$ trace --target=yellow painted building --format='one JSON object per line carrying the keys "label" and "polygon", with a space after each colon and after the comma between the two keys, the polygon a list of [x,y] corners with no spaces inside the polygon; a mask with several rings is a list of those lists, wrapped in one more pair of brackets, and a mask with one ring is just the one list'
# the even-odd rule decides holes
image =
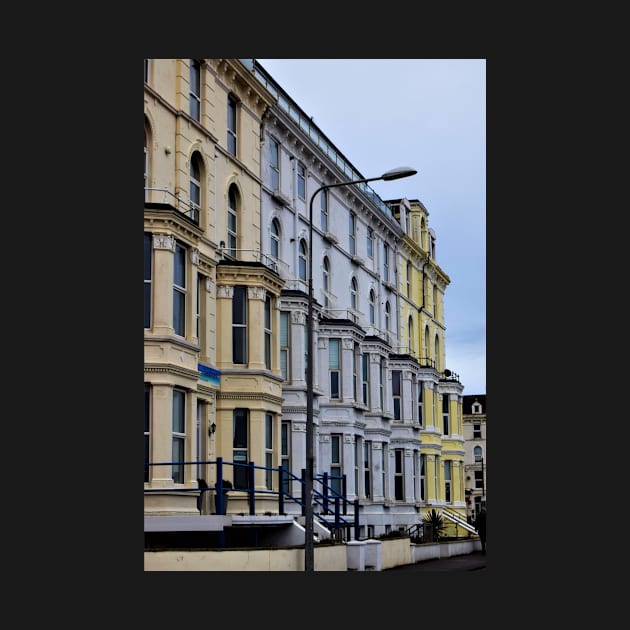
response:
{"label": "yellow painted building", "polygon": [[425,500],[422,510],[423,515],[433,507],[439,512],[454,513],[466,520],[464,457],[465,453],[462,416],[463,387],[456,374],[446,367],[444,305],[444,293],[451,280],[436,261],[436,234],[429,226],[429,212],[418,199],[403,199],[387,201],[404,232],[398,260],[398,288],[400,297],[399,324],[402,351],[412,357],[418,363],[418,405],[421,410],[420,435],[421,471],[425,481]]}

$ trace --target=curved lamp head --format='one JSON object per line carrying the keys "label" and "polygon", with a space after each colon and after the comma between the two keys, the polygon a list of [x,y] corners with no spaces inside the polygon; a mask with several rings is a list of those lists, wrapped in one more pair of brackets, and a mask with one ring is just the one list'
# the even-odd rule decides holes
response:
{"label": "curved lamp head", "polygon": [[406,177],[415,175],[418,171],[409,167],[399,167],[388,171],[382,175],[380,179],[387,181]]}

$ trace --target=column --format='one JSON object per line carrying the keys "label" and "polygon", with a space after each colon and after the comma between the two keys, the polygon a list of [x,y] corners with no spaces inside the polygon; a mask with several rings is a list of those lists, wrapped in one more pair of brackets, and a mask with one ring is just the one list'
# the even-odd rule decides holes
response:
{"label": "column", "polygon": [[248,299],[247,331],[248,343],[248,369],[265,369],[264,348],[264,308],[266,293],[264,287],[248,287],[247,293]]}
{"label": "column", "polygon": [[217,324],[216,347],[216,361],[218,369],[226,368],[232,366],[232,310],[233,286],[223,285],[217,285],[216,313]]}
{"label": "column", "polygon": [[[150,461],[158,463],[163,462],[170,462],[172,458],[172,385],[162,384],[152,384],[152,405],[151,427],[151,454]],[[150,466],[151,487],[169,487],[173,486],[172,473],[172,467],[167,465]]]}
{"label": "column", "polygon": [[173,235],[159,234],[153,234],[154,266],[152,282],[152,330],[154,334],[169,335],[174,335],[173,322],[173,283],[175,240]]}

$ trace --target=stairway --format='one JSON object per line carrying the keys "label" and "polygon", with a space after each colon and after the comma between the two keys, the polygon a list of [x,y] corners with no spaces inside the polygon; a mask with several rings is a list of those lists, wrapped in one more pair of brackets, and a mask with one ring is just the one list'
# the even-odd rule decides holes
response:
{"label": "stairway", "polygon": [[443,516],[452,522],[463,528],[468,531],[474,534],[478,533],[475,527],[469,523],[457,513],[443,507],[441,512]]}

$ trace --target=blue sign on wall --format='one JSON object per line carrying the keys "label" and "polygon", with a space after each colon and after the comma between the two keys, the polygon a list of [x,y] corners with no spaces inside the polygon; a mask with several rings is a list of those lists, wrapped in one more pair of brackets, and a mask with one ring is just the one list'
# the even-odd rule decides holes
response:
{"label": "blue sign on wall", "polygon": [[218,387],[220,383],[220,372],[216,369],[198,362],[198,369],[200,373],[200,379]]}

